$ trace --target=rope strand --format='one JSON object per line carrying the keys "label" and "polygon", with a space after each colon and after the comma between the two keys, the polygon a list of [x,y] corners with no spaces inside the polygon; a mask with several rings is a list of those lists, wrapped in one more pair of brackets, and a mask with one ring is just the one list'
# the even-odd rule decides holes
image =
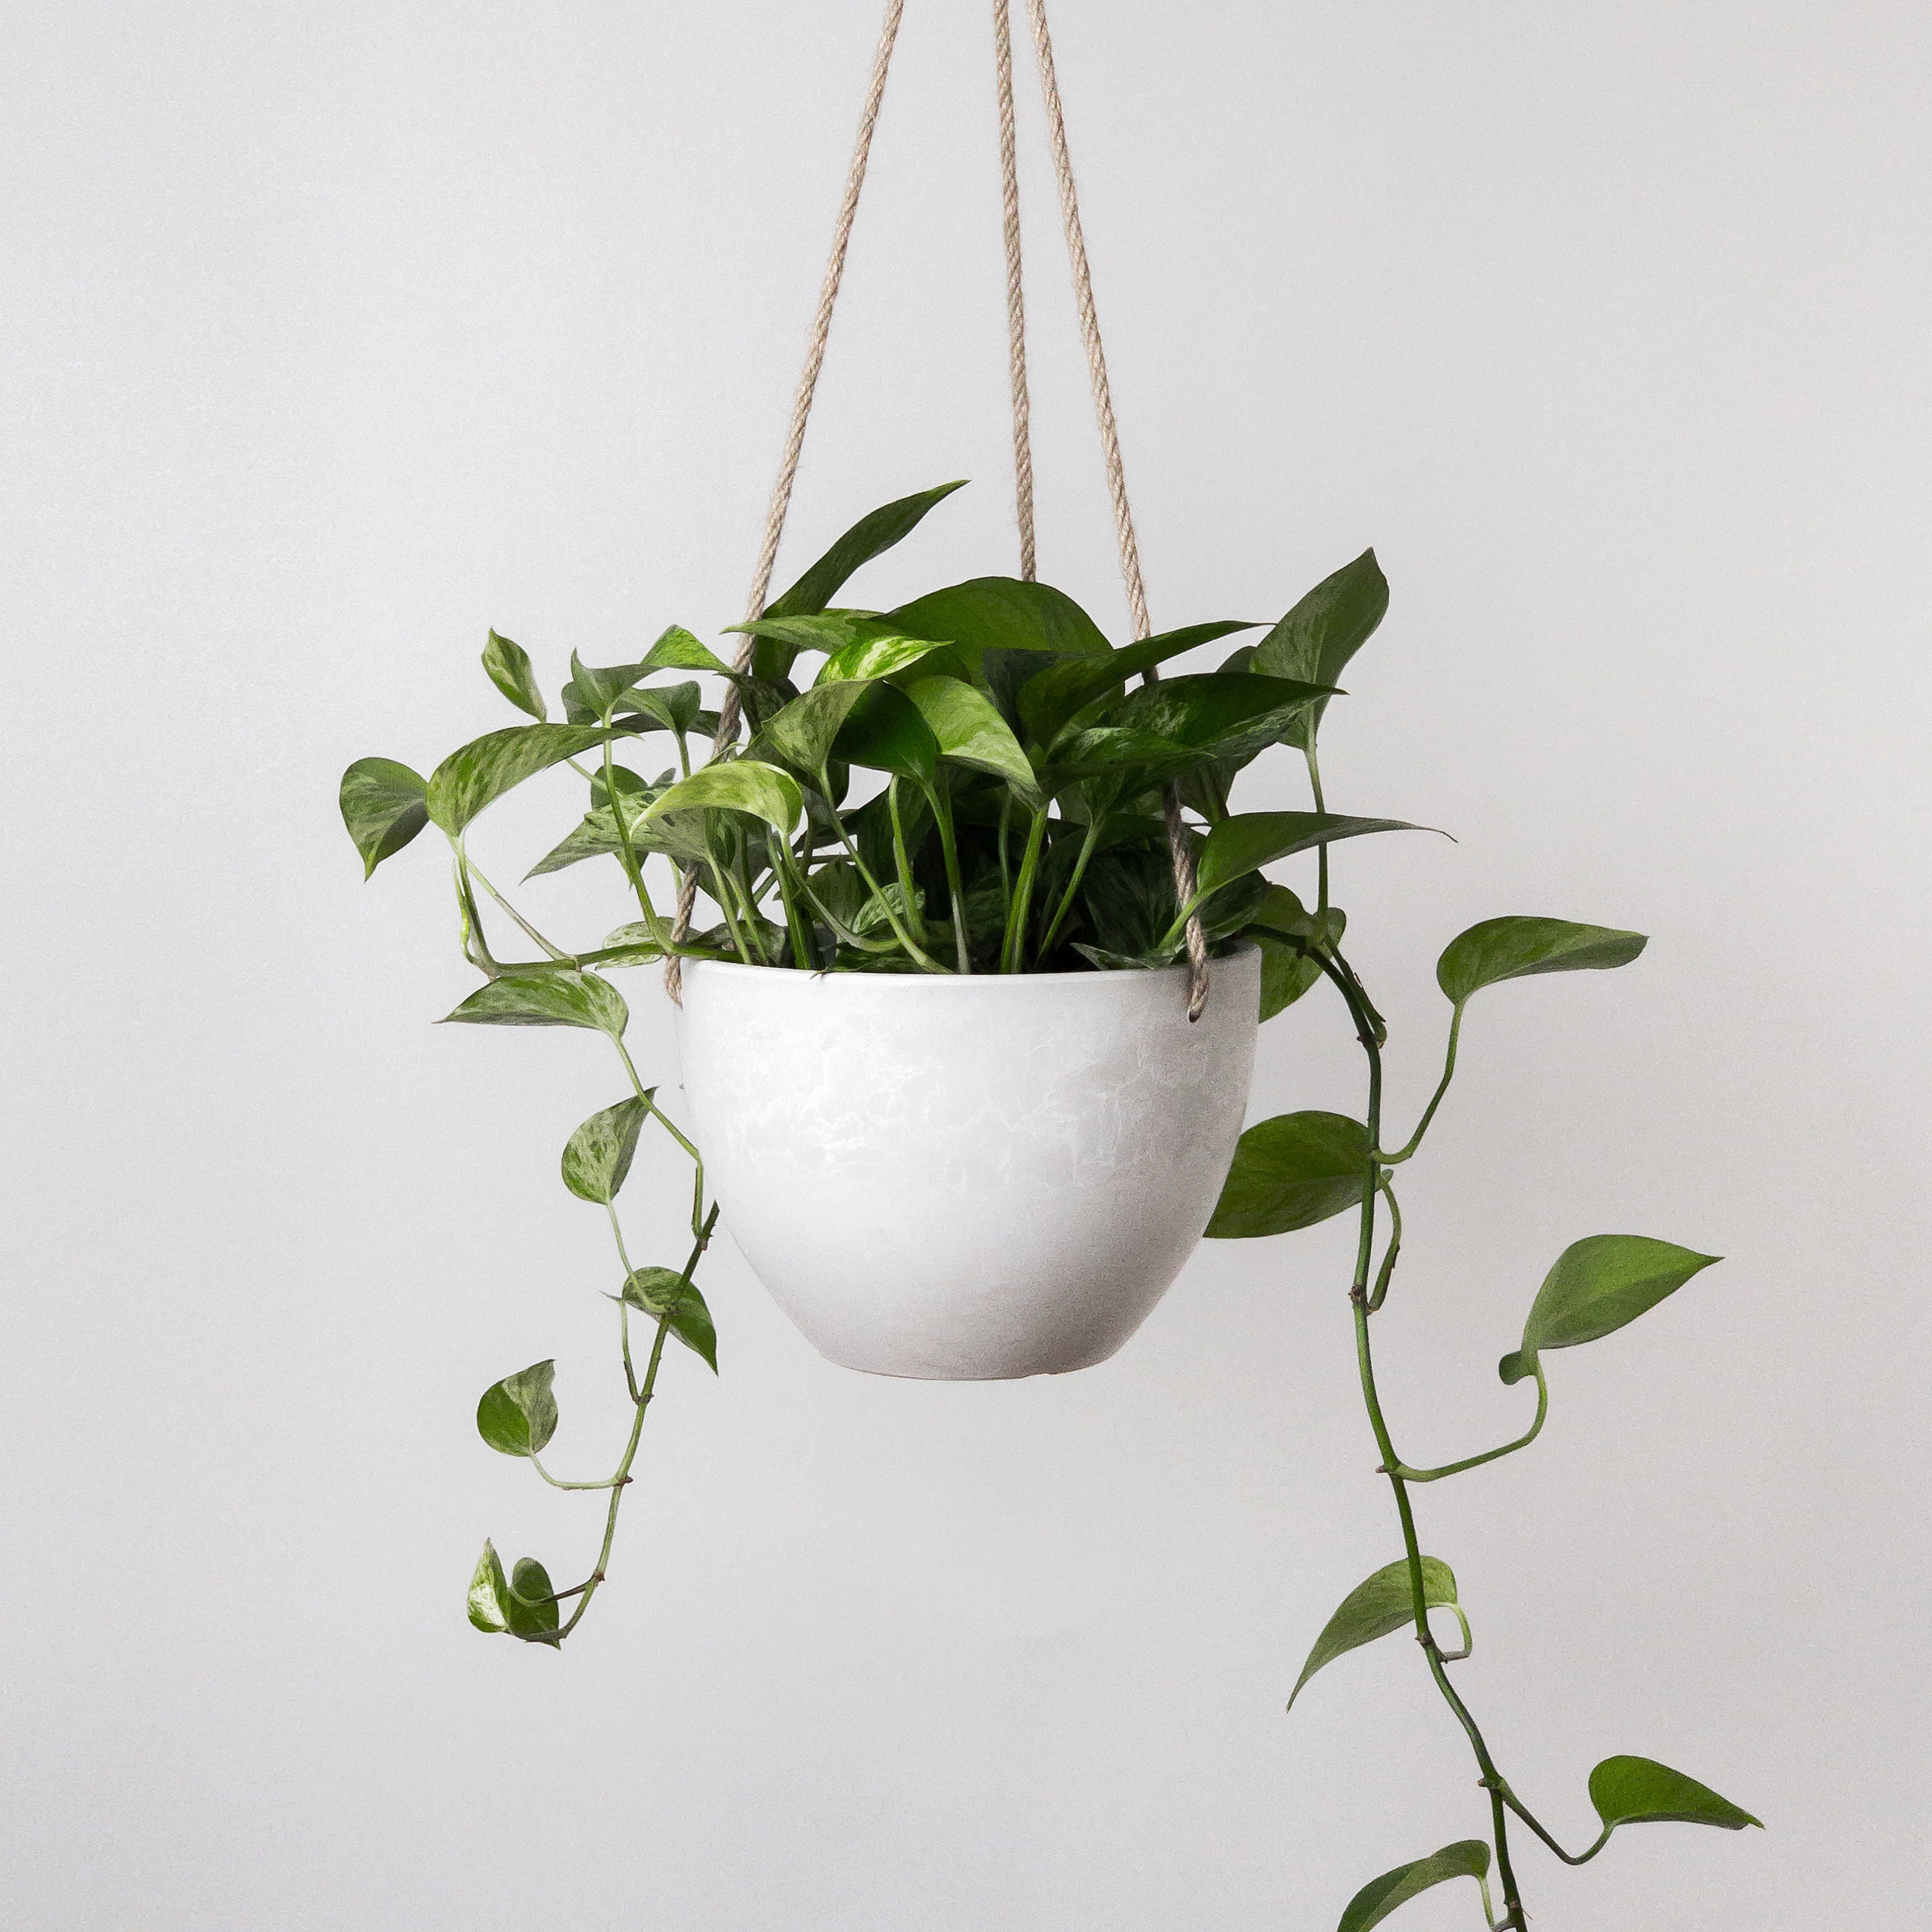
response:
{"label": "rope strand", "polygon": [[[826,352],[830,330],[902,14],[904,0],[888,0],[867,93],[779,470],[770,502],[761,549],[744,620],[753,622],[764,615],[818,379]],[[731,682],[722,702],[712,756],[718,757],[736,740],[742,712],[739,686]],[[698,890],[698,868],[688,865],[682,876],[672,934],[680,942],[688,935]],[[666,962],[663,982],[674,1001],[681,1002],[681,961],[674,956]],[[748,633],[742,638],[735,656],[734,668],[742,673],[752,666],[758,640]]]}
{"label": "rope strand", "polygon": [[1025,345],[1025,326],[1011,40],[1008,0],[994,0],[994,32],[1012,409],[1016,509],[1022,580],[1036,580],[1036,568],[1033,471],[1030,438],[1030,406]]}
{"label": "rope strand", "polygon": [[[1102,346],[1044,1],[1028,0],[1082,334],[1084,341],[1119,547],[1121,570],[1136,639],[1150,635],[1151,627]],[[1164,816],[1177,902],[1184,908],[1194,896],[1196,871],[1177,793],[1171,784],[1162,790]],[[1207,1002],[1210,976],[1206,940],[1198,915],[1190,915],[1185,928],[1190,970],[1189,1018],[1198,1019]],[[1157,672],[1150,667],[1144,681],[1156,682]]]}

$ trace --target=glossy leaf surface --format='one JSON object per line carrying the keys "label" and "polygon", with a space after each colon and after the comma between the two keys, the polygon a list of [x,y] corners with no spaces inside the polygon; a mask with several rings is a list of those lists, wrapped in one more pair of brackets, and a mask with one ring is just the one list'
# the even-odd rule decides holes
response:
{"label": "glossy leaf surface", "polygon": [[481,658],[484,670],[500,693],[514,705],[539,722],[547,719],[547,704],[538,686],[530,658],[521,646],[491,630]]}
{"label": "glossy leaf surface", "polygon": [[524,1558],[516,1562],[510,1578],[512,1588],[505,1598],[510,1634],[527,1641],[544,1643],[560,1648],[559,1605],[552,1600],[554,1588],[544,1565],[536,1559]]}
{"label": "glossy leaf surface", "polygon": [[1634,1756],[1617,1756],[1604,1760],[1592,1772],[1588,1786],[1590,1798],[1607,1832],[1624,1824],[1640,1822],[1686,1822],[1732,1830],[1762,1826],[1762,1821],[1695,1780],[1655,1761]]}
{"label": "glossy leaf surface", "polygon": [[951,644],[970,668],[977,668],[987,650],[1065,652],[1095,656],[1108,652],[1107,641],[1093,621],[1070,597],[1048,585],[1004,577],[986,577],[946,587],[886,614],[886,619],[903,632]]}
{"label": "glossy leaf surface", "polygon": [[[1252,667],[1258,671],[1329,686],[1336,685],[1350,660],[1382,622],[1389,602],[1388,585],[1371,548],[1317,585],[1286,614],[1255,650]],[[1326,705],[1325,698],[1291,726],[1285,741],[1299,748],[1305,746],[1318,728]]]}
{"label": "glossy leaf surface", "polygon": [[815,686],[850,680],[872,680],[893,676],[944,647],[929,639],[908,637],[886,631],[877,637],[857,640],[830,655],[814,681]]}
{"label": "glossy leaf surface", "polygon": [[756,817],[788,837],[803,812],[802,797],[796,780],[789,773],[773,765],[747,758],[704,766],[664,792],[651,806],[643,821],[647,827],[666,814],[696,809],[732,809]]}
{"label": "glossy leaf surface", "polygon": [[552,1439],[557,1426],[558,1413],[553,1390],[554,1361],[548,1359],[493,1384],[479,1400],[476,1419],[478,1432],[488,1445],[507,1455],[524,1456],[541,1451]]}
{"label": "glossy leaf surface", "polygon": [[830,759],[832,746],[852,711],[872,690],[872,682],[862,679],[843,679],[818,683],[786,704],[766,724],[751,750],[754,756],[764,752],[781,758],[798,771],[814,779]]}
{"label": "glossy leaf surface", "polygon": [[1256,626],[1239,621],[1221,621],[1193,626],[1146,638],[1098,658],[1084,654],[1071,662],[1052,666],[1027,682],[1017,699],[1021,718],[1030,738],[1045,746],[1077,712],[1109,692],[1123,688],[1130,679],[1202,644]]}
{"label": "glossy leaf surface", "polygon": [[654,643],[639,668],[642,670],[684,669],[729,675],[733,668],[686,628],[675,624],[667,628]]}
{"label": "glossy leaf surface", "polygon": [[1113,725],[1147,730],[1186,746],[1202,757],[1243,760],[1277,741],[1293,720],[1324,693],[1316,687],[1301,682],[1248,674],[1216,673],[1178,676],[1136,689],[1105,710],[1103,722]]}
{"label": "glossy leaf surface", "polygon": [[382,861],[409,844],[428,822],[428,783],[410,767],[390,760],[371,758],[358,760],[346,769],[341,782],[338,800],[344,824],[364,861],[365,881]]}
{"label": "glossy leaf surface", "polygon": [[1243,1134],[1206,1235],[1210,1238],[1250,1238],[1284,1233],[1310,1226],[1360,1203],[1367,1180],[1370,1150],[1365,1127],[1351,1118],[1324,1112],[1306,1111],[1274,1118],[1250,1127]]}
{"label": "glossy leaf surface", "polygon": [[1390,830],[1421,829],[1404,822],[1309,812],[1283,812],[1234,814],[1216,824],[1210,832],[1198,864],[1198,884],[1204,891],[1283,858],[1343,839]]}
{"label": "glossy leaf surface", "polygon": [[647,1100],[633,1096],[590,1117],[572,1133],[561,1158],[561,1176],[566,1187],[581,1199],[608,1206],[621,1188],[631,1167],[640,1132],[650,1112]]}
{"label": "glossy leaf surface", "polygon": [[[1406,1562],[1401,1560],[1378,1570],[1348,1594],[1322,1630],[1305,1662],[1288,1702],[1290,1709],[1301,1690],[1316,1672],[1340,1656],[1413,1624],[1413,1604],[1410,1575]],[[1454,1606],[1458,1602],[1455,1578],[1449,1566],[1436,1558],[1425,1556],[1421,1559],[1425,1601],[1429,1607]]]}
{"label": "glossy leaf surface", "polygon": [[506,728],[466,745],[440,765],[428,782],[428,814],[433,821],[452,836],[460,831],[494,800],[530,777],[568,758],[576,757],[628,728],[620,725],[611,730],[595,724],[536,724]]}
{"label": "glossy leaf surface", "polygon": [[965,483],[963,478],[896,500],[871,512],[850,529],[784,592],[766,607],[764,616],[775,617],[814,614],[823,611],[851,575],[864,564],[904,540],[934,506]]}
{"label": "glossy leaf surface", "polygon": [[1531,1374],[1541,1351],[1580,1346],[1614,1332],[1639,1317],[1719,1258],[1649,1238],[1607,1234],[1586,1238],[1565,1250],[1546,1276],[1529,1313],[1520,1350],[1503,1358],[1498,1371],[1504,1382],[1512,1384]]}
{"label": "glossy leaf surface", "polygon": [[1450,943],[1442,955],[1436,970],[1438,984],[1447,997],[1460,1005],[1486,986],[1514,978],[1559,972],[1615,968],[1631,962],[1641,953],[1648,941],[1641,934],[1543,917],[1507,916],[1484,921],[1469,928]]}
{"label": "glossy leaf surface", "polygon": [[1490,1862],[1490,1847],[1484,1840],[1468,1840],[1448,1845],[1430,1857],[1394,1869],[1371,1882],[1352,1898],[1338,1924],[1337,1932],[1369,1932],[1400,1906],[1436,1886],[1461,1876],[1486,1880]]}
{"label": "glossy leaf surface", "polygon": [[574,1026],[601,1030],[620,1039],[628,1018],[625,1003],[615,987],[595,974],[566,969],[556,971],[506,974],[485,983],[445,1018],[445,1023],[536,1026]]}
{"label": "glossy leaf surface", "polygon": [[989,698],[970,684],[950,676],[921,678],[904,686],[905,694],[924,719],[944,758],[994,775],[1029,797],[1035,795],[1034,773],[1026,754]]}
{"label": "glossy leaf surface", "polygon": [[912,779],[922,785],[930,784],[936,776],[940,756],[939,742],[916,705],[893,685],[874,680],[864,686],[862,698],[852,708],[835,742],[836,756],[840,762]]}
{"label": "glossy leaf surface", "polygon": [[510,1601],[506,1579],[493,1544],[487,1540],[469,1588],[467,1604],[469,1619],[475,1628],[490,1634],[502,1634],[508,1629]]}
{"label": "glossy leaf surface", "polygon": [[670,1331],[717,1372],[716,1334],[712,1317],[700,1292],[676,1271],[659,1267],[635,1270],[626,1285],[622,1299],[654,1318],[665,1318]]}

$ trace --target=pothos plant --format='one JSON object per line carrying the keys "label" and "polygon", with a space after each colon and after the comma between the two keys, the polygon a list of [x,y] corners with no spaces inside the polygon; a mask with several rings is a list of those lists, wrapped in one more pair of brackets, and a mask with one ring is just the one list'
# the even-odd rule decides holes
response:
{"label": "pothos plant", "polygon": [[[1600,1234],[1573,1244],[1551,1268],[1501,1377],[1536,1384],[1534,1420],[1515,1441],[1438,1468],[1414,1468],[1399,1455],[1377,1390],[1372,1341],[1401,1252],[1396,1171],[1418,1152],[1450,1085],[1466,1008],[1486,987],[1530,975],[1624,966],[1643,950],[1641,934],[1549,918],[1493,918],[1454,939],[1437,968],[1451,1010],[1442,1079],[1411,1136],[1391,1148],[1382,1112],[1386,1026],[1343,949],[1346,919],[1332,898],[1329,847],[1347,838],[1414,827],[1327,810],[1316,740],[1338,677],[1383,617],[1388,589],[1372,550],[1334,574],[1216,669],[1154,681],[1159,665],[1259,624],[1210,621],[1114,647],[1072,598],[1046,584],[993,576],[952,585],[884,612],[832,604],[855,571],[907,536],[956,483],[890,503],[861,520],[752,622],[730,661],[674,625],[638,661],[591,668],[573,656],[556,721],[526,652],[492,631],[482,664],[501,694],[534,721],[490,732],[454,751],[426,778],[393,760],[361,759],[344,775],[340,804],[368,875],[433,823],[448,840],[463,955],[484,981],[446,1017],[460,1024],[584,1028],[609,1038],[630,1091],[577,1129],[561,1155],[564,1186],[608,1216],[620,1273],[613,1300],[632,1424],[615,1472],[591,1481],[559,1478],[540,1460],[558,1425],[550,1360],[502,1378],[478,1402],[478,1432],[556,1488],[608,1492],[601,1547],[585,1580],[561,1590],[534,1558],[506,1570],[487,1541],[468,1594],[476,1627],[555,1648],[578,1626],[600,1585],[669,1339],[717,1370],[716,1330],[694,1275],[718,1220],[699,1149],[662,1108],[624,1045],[628,1012],[609,971],[691,958],[811,971],[960,974],[1142,970],[1174,963],[1196,919],[1212,953],[1250,944],[1262,952],[1261,1018],[1270,1019],[1326,982],[1346,1010],[1367,1062],[1364,1118],[1307,1111],[1265,1120],[1244,1134],[1207,1235],[1238,1239],[1288,1234],[1353,1210],[1360,1223],[1350,1300],[1360,1384],[1400,1526],[1402,1555],[1349,1593],[1314,1642],[1289,1702],[1335,1657],[1406,1627],[1473,1751],[1489,1803],[1490,1838],[1463,1840],[1377,1878],[1348,1904],[1338,1932],[1366,1932],[1418,1893],[1457,1876],[1475,1879],[1492,1928],[1526,1928],[1508,1835],[1514,1818],[1568,1863],[1586,1862],[1622,1824],[1666,1818],[1737,1828],[1759,1821],[1687,1776],[1642,1757],[1607,1758],[1588,1780],[1604,1832],[1582,1854],[1565,1852],[1510,1786],[1449,1672],[1471,1652],[1470,1624],[1448,1564],[1422,1550],[1412,1492],[1527,1448],[1548,1412],[1543,1355],[1614,1332],[1676,1290],[1716,1258],[1646,1237]],[[466,842],[477,817],[514,786],[562,766],[588,786],[587,811],[526,878],[596,859],[614,863],[638,913],[588,950],[555,944],[482,873]],[[634,1262],[615,1204],[646,1129],[659,1130],[693,1166],[688,1244],[680,1266]],[[1304,760],[1312,809],[1236,812],[1230,797],[1243,771],[1276,746]],[[1312,906],[1264,868],[1308,851],[1316,855]],[[485,929],[487,901],[540,956],[501,958]],[[676,763],[649,776],[616,754],[666,734]],[[710,916],[694,932],[676,911],[681,884],[702,892]],[[1193,878],[1180,898],[1168,833],[1174,807]],[[736,688],[723,730],[694,674]],[[1430,1624],[1437,1609],[1456,1618],[1462,1642],[1445,1651]]]}

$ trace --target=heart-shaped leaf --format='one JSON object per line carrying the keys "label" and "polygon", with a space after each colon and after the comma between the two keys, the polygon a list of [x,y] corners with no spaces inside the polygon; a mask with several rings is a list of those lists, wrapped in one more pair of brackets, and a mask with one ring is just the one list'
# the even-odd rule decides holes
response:
{"label": "heart-shaped leaf", "polygon": [[615,707],[618,712],[646,717],[674,733],[687,734],[697,728],[703,714],[701,692],[696,682],[687,681],[664,686],[633,686],[616,700]]}
{"label": "heart-shaped leaf", "polygon": [[1030,737],[1038,744],[1047,745],[1073,715],[1108,692],[1124,687],[1128,680],[1203,644],[1256,626],[1238,621],[1220,621],[1191,626],[1145,638],[1100,658],[1084,656],[1045,670],[1025,683],[1017,699],[1020,716]]}
{"label": "heart-shaped leaf", "polygon": [[1199,758],[1243,762],[1279,740],[1292,722],[1325,692],[1326,687],[1249,674],[1217,673],[1179,676],[1136,690],[1104,709],[1104,722],[1148,730],[1191,748]]}
{"label": "heart-shaped leaf", "polygon": [[572,970],[506,974],[486,983],[445,1018],[445,1023],[538,1026],[574,1026],[603,1030],[614,1040],[621,1038],[628,1016],[622,995],[609,982],[593,974]]}
{"label": "heart-shaped leaf", "polygon": [[754,756],[770,752],[814,781],[830,761],[832,746],[854,708],[867,697],[873,686],[865,679],[844,679],[818,683],[783,706],[766,724],[751,750]]}
{"label": "heart-shaped leaf", "polygon": [[537,682],[529,656],[519,645],[492,630],[482,656],[482,666],[494,685],[509,702],[541,722],[547,718],[547,704]]}
{"label": "heart-shaped leaf", "polygon": [[1490,1863],[1490,1848],[1484,1840],[1471,1840],[1454,1843],[1428,1858],[1396,1868],[1372,1881],[1353,1898],[1340,1919],[1336,1932],[1370,1932],[1398,1907],[1434,1886],[1461,1876],[1486,1881]]}
{"label": "heart-shaped leaf", "polygon": [[435,824],[454,836],[494,800],[530,776],[634,728],[622,724],[610,729],[592,724],[535,724],[504,728],[472,742],[444,760],[431,776],[428,788],[428,815]]}
{"label": "heart-shaped leaf", "polygon": [[1250,1128],[1243,1134],[1206,1235],[1210,1238],[1249,1238],[1280,1234],[1310,1226],[1360,1204],[1368,1180],[1370,1149],[1365,1126],[1349,1118],[1316,1110],[1275,1117]]}
{"label": "heart-shaped leaf", "polygon": [[468,1590],[468,1618],[475,1628],[490,1634],[502,1634],[508,1630],[510,1596],[500,1558],[491,1542],[487,1540]]}
{"label": "heart-shaped leaf", "polygon": [[[1312,1676],[1335,1658],[1411,1624],[1414,1616],[1412,1582],[1406,1561],[1394,1562],[1379,1570],[1348,1594],[1325,1625],[1310,1653],[1288,1700],[1288,1709]],[[1430,1607],[1457,1606],[1456,1584],[1450,1566],[1434,1557],[1421,1558],[1425,1603]]]}
{"label": "heart-shaped leaf", "polygon": [[729,675],[734,668],[684,627],[672,625],[660,634],[638,670],[686,669]]}
{"label": "heart-shaped leaf", "polygon": [[565,691],[566,714],[573,722],[604,722],[646,669],[644,664],[634,662],[604,668],[586,667],[574,650],[571,658],[572,678]]}
{"label": "heart-shaped leaf", "polygon": [[759,818],[788,838],[796,826],[804,807],[797,780],[778,766],[752,759],[736,759],[704,766],[662,794],[647,811],[644,822],[647,827],[668,814],[697,809],[732,809]]}
{"label": "heart-shaped leaf", "polygon": [[1505,1384],[1513,1384],[1534,1372],[1540,1351],[1580,1346],[1617,1330],[1660,1302],[1698,1273],[1720,1259],[1652,1238],[1608,1234],[1585,1238],[1567,1248],[1550,1270],[1532,1307],[1519,1350],[1503,1358],[1498,1371]]}
{"label": "heart-shaped leaf", "polygon": [[344,771],[338,800],[344,824],[364,862],[365,881],[382,860],[407,845],[428,823],[428,783],[410,767],[393,760],[371,758],[357,760]]}
{"label": "heart-shaped leaf", "polygon": [[680,1272],[664,1268],[649,1268],[633,1271],[626,1285],[620,1298],[652,1317],[666,1320],[670,1331],[700,1357],[716,1374],[718,1371],[716,1328],[701,1292]]}
{"label": "heart-shaped leaf", "polygon": [[1198,864],[1198,882],[1202,891],[1210,890],[1244,874],[1296,854],[1346,838],[1391,830],[1424,829],[1403,822],[1308,812],[1285,812],[1234,814],[1216,824],[1210,832]]}
{"label": "heart-shaped leaf", "polygon": [[1454,939],[1441,956],[1437,970],[1438,983],[1446,996],[1460,1006],[1484,987],[1508,980],[1545,974],[1618,968],[1633,962],[1643,950],[1647,938],[1641,934],[1548,918],[1508,916],[1480,922]]}
{"label": "heart-shaped leaf", "polygon": [[554,1437],[559,1418],[553,1390],[554,1360],[548,1359],[493,1384],[480,1399],[476,1418],[478,1432],[490,1447],[509,1456],[526,1456],[542,1450]]}
{"label": "heart-shaped leaf", "polygon": [[786,592],[766,607],[764,616],[775,618],[813,614],[823,611],[855,571],[908,536],[934,506],[964,484],[963,478],[896,500],[871,512],[849,530]]}
{"label": "heart-shaped leaf", "polygon": [[945,646],[929,639],[906,637],[886,630],[878,636],[859,639],[832,652],[814,681],[818,686],[847,680],[865,680],[891,676]]}
{"label": "heart-shaped leaf", "polygon": [[544,1643],[554,1648],[560,1648],[559,1605],[554,1600],[554,1586],[544,1566],[535,1558],[524,1558],[516,1562],[510,1578],[511,1588],[506,1600],[509,1634],[529,1642]]}
{"label": "heart-shaped leaf", "polygon": [[1588,1793],[1607,1833],[1623,1824],[1640,1822],[1688,1822],[1733,1830],[1762,1825],[1762,1822],[1697,1781],[1656,1761],[1633,1756],[1616,1756],[1604,1760],[1592,1772]]}
{"label": "heart-shaped leaf", "polygon": [[914,780],[922,787],[933,782],[938,768],[940,748],[931,728],[906,694],[890,683],[874,680],[865,684],[862,697],[852,707],[834,742],[838,761]]}
{"label": "heart-shaped leaf", "polygon": [[[1387,581],[1371,549],[1324,580],[1301,599],[1256,647],[1252,664],[1256,671],[1328,686],[1336,685],[1346,667],[1384,616],[1390,598]],[[1291,724],[1285,740],[1298,748],[1305,747],[1318,728],[1326,704],[1325,698]]]}
{"label": "heart-shaped leaf", "polygon": [[969,668],[977,671],[988,650],[1052,651],[1098,656],[1110,651],[1106,639],[1087,614],[1064,593],[1046,584],[1002,577],[986,577],[948,586],[886,614],[886,620],[903,633],[951,644]]}
{"label": "heart-shaped leaf", "polygon": [[1000,778],[1029,800],[1037,796],[1034,772],[1025,752],[989,699],[970,684],[951,677],[932,676],[908,683],[904,690],[932,731],[942,758]]}
{"label": "heart-shaped leaf", "polygon": [[639,1135],[650,1112],[648,1097],[632,1096],[590,1117],[572,1133],[561,1158],[561,1174],[566,1187],[580,1198],[598,1204],[609,1205],[621,1188],[632,1162]]}

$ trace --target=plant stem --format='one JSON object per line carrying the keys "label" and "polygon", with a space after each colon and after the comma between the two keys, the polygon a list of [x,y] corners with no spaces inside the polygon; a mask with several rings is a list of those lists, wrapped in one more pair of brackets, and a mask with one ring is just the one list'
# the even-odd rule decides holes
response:
{"label": "plant stem", "polygon": [[1448,1040],[1444,1068],[1441,1079],[1413,1134],[1401,1149],[1394,1153],[1381,1154],[1378,1157],[1385,1165],[1396,1165],[1409,1160],[1418,1149],[1447,1091],[1454,1073],[1460,1025],[1465,1006],[1460,1002],[1454,1007]]}
{"label": "plant stem", "polygon": [[[872,896],[876,899],[893,933],[910,956],[922,969],[937,974],[946,970],[931,958],[912,937],[893,909],[890,901],[864,861],[844,821],[835,809],[832,818],[844,850]],[[824,785],[829,796],[830,787]]]}
{"label": "plant stem", "polygon": [[1040,946],[1040,956],[1043,958],[1049,956],[1064,922],[1069,915],[1084,873],[1096,846],[1101,829],[1101,821],[1097,818],[1090,821],[1070,878]]}
{"label": "plant stem", "polygon": [[972,971],[951,802],[942,778],[926,790],[938,829],[950,895],[958,974],[970,976]]}
{"label": "plant stem", "polygon": [[1380,1132],[1383,1082],[1380,1045],[1372,1006],[1342,956],[1317,951],[1312,955],[1345,999],[1369,1064],[1366,1132],[1370,1150],[1361,1208],[1356,1267],[1351,1292],[1359,1377],[1367,1414],[1396,1505],[1403,1541],[1415,1633],[1437,1687],[1468,1736],[1490,1798],[1497,1865],[1504,1894],[1504,1927],[1510,1932],[1528,1932],[1508,1847],[1504,1785],[1478,1725],[1449,1680],[1442,1653],[1430,1631],[1421,1553],[1408,1489],[1380,1402],[1375,1375],[1370,1328],[1368,1274],[1373,1250],[1376,1199],[1382,1191],[1379,1162],[1375,1151]]}
{"label": "plant stem", "polygon": [[1017,974],[1023,970],[1026,947],[1026,935],[1035,878],[1047,828],[1047,808],[1044,803],[1033,813],[1018,876],[1008,915],[1000,970]]}
{"label": "plant stem", "polygon": [[1522,1436],[1497,1448],[1446,1466],[1428,1469],[1416,1469],[1405,1465],[1398,1466],[1393,1472],[1406,1483],[1431,1482],[1482,1466],[1527,1446],[1539,1435],[1546,1417],[1548,1402],[1546,1383],[1539,1363],[1534,1370],[1539,1394],[1535,1418],[1529,1430]]}
{"label": "plant stem", "polygon": [[1398,1202],[1386,1175],[1381,1183],[1381,1191],[1389,1207],[1391,1226],[1389,1242],[1373,1288],[1366,1304],[1370,1314],[1378,1311],[1386,1298],[1392,1276],[1400,1252],[1402,1238],[1402,1222]]}
{"label": "plant stem", "polygon": [[908,926],[917,928],[922,942],[927,936],[922,916],[916,901],[910,863],[905,842],[898,801],[899,778],[896,775],[889,778],[887,790],[888,808],[896,872],[901,892],[902,906]]}
{"label": "plant stem", "polygon": [[[1319,813],[1326,811],[1316,744],[1315,727],[1311,719],[1306,724],[1307,740],[1304,751],[1315,809]],[[1330,886],[1330,854],[1328,844],[1318,846],[1318,912],[1325,911],[1329,904]]]}
{"label": "plant stem", "polygon": [[496,889],[465,852],[462,862],[469,875],[475,879],[531,940],[548,954],[553,961],[562,964],[575,964],[575,957],[556,946],[530,923],[506,897]]}

